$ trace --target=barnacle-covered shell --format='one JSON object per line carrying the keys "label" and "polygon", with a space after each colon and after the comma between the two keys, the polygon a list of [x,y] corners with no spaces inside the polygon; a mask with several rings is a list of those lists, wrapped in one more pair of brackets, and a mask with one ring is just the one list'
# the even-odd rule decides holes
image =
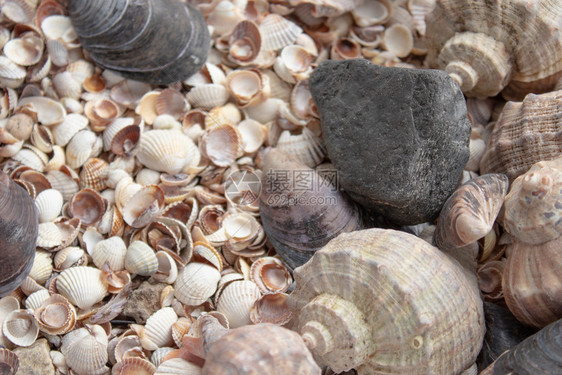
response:
{"label": "barnacle-covered shell", "polygon": [[519,95],[534,92],[543,92],[551,90],[562,69],[562,40],[559,26],[562,15],[561,3],[556,2],[542,1],[529,4],[526,0],[502,1],[490,5],[486,0],[463,2],[452,0],[443,0],[437,2],[434,10],[427,17],[426,43],[428,50],[427,62],[431,65],[445,70],[457,80],[465,94],[478,97],[495,96],[510,83],[514,86],[522,86]]}
{"label": "barnacle-covered shell", "polygon": [[480,161],[480,170],[482,174],[494,172],[507,174],[511,182],[517,177],[525,172],[534,164],[540,161],[545,161],[557,158],[562,152],[562,129],[559,114],[562,109],[562,91],[555,91],[546,94],[538,95],[528,94],[522,102],[509,102],[504,106],[500,116],[494,127],[487,144],[486,150]]}
{"label": "barnacle-covered shell", "polygon": [[[108,1],[72,0],[68,2],[68,11],[74,27],[82,45],[88,52],[93,61],[104,68],[113,70],[128,78],[158,84],[164,84],[185,79],[199,71],[206,60],[210,44],[210,38],[205,20],[199,11],[189,4],[172,0],[155,1],[148,0],[132,3],[128,1],[116,0]],[[139,51],[144,52],[141,57]]]}
{"label": "barnacle-covered shell", "polygon": [[336,373],[354,368],[360,374],[411,372],[414,367],[419,374],[458,374],[473,364],[480,349],[485,329],[482,305],[476,281],[471,279],[459,263],[426,242],[408,233],[374,228],[340,235],[315,254],[311,260],[294,272],[296,290],[289,296],[288,305],[295,314],[295,329],[300,333],[320,364],[328,365]]}
{"label": "barnacle-covered shell", "polygon": [[489,233],[502,206],[509,184],[507,176],[500,174],[488,174],[470,180],[458,188],[447,200],[442,208],[434,235],[435,245],[441,249],[447,249],[465,246],[476,241]]}
{"label": "barnacle-covered shell", "polygon": [[231,375],[242,373],[268,374],[275,375],[297,374],[302,375],[320,375],[321,371],[299,335],[287,329],[271,324],[248,325],[229,331],[220,325],[217,319],[209,314],[200,318],[203,342],[203,347],[205,351],[205,364],[202,370],[202,375],[220,374]]}
{"label": "barnacle-covered shell", "polygon": [[32,268],[38,231],[38,214],[34,202],[26,191],[11,180],[5,173],[0,171],[0,252],[2,260],[2,271],[0,277],[0,296],[5,296],[18,287],[27,276]]}
{"label": "barnacle-covered shell", "polygon": [[560,339],[562,336],[562,319],[559,319],[526,339],[513,348],[505,352],[490,366],[480,373],[480,375],[526,374],[558,374],[562,372],[562,343]]}
{"label": "barnacle-covered shell", "polygon": [[[311,257],[314,252],[341,233],[363,228],[363,220],[358,207],[346,196],[325,180],[315,171],[298,162],[280,150],[272,149],[266,153],[263,171],[265,176],[262,181],[262,190],[260,198],[260,214],[265,231],[277,252],[290,268],[294,268],[303,264]],[[305,180],[299,180],[298,173],[302,175]],[[319,205],[320,200],[325,203]]]}

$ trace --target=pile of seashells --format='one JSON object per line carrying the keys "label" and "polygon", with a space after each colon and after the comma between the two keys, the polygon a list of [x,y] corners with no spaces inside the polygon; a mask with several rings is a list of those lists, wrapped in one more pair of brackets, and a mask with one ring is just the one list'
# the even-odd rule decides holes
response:
{"label": "pile of seashells", "polygon": [[[10,265],[0,265],[0,367],[5,373],[80,374],[229,374],[233,365],[255,374],[407,373],[476,374],[475,360],[484,338],[482,299],[506,306],[518,321],[537,330],[559,320],[542,334],[553,342],[561,328],[562,296],[562,91],[556,91],[562,70],[562,37],[554,36],[530,58],[534,35],[519,41],[509,22],[535,25],[527,29],[550,36],[562,17],[562,6],[556,2],[496,1],[507,5],[487,10],[483,0],[213,0],[190,2],[203,14],[212,47],[188,63],[191,77],[181,80],[159,75],[149,83],[134,80],[150,68],[159,73],[169,49],[185,47],[171,41],[134,49],[135,57],[118,54],[129,40],[114,39],[112,23],[105,33],[74,27],[68,10],[79,0],[0,0],[0,186],[0,252]],[[330,169],[318,114],[308,86],[308,77],[322,61],[364,58],[381,65],[418,69],[431,67],[445,69],[465,91],[472,130],[464,183],[447,201],[437,222],[402,229],[419,235],[426,242],[402,231],[375,229],[337,236],[367,226],[357,214],[350,214],[347,228],[323,228],[324,240],[336,238],[303,266],[301,258],[288,260],[278,256],[263,226],[295,211],[260,206],[258,183],[265,178],[264,164],[269,147],[295,160],[276,159],[278,168]],[[89,0],[77,18],[104,30],[100,10],[138,7],[141,15],[158,17],[172,1]],[[134,320],[123,312],[140,284],[160,285],[148,319]],[[51,367],[33,370],[34,364],[18,360],[23,350],[33,348],[43,337],[49,343]],[[392,269],[411,248],[420,252],[408,262],[410,282]],[[325,209],[302,205],[295,222]],[[126,24],[118,37],[135,39],[136,26]],[[438,263],[444,267],[440,277],[419,271]],[[487,26],[486,18],[507,20],[504,28]],[[396,315],[383,317],[370,314],[382,306]],[[506,367],[513,371],[532,365],[515,361]],[[351,285],[365,294],[346,296],[345,287]],[[97,43],[113,43],[113,50],[96,51]],[[560,358],[545,365],[562,372]],[[430,295],[450,293],[456,287],[448,302]],[[174,28],[156,18],[151,27]],[[357,246],[357,256],[345,258],[346,251]],[[195,22],[190,32],[205,34]],[[268,344],[280,354],[271,359]],[[387,260],[374,251],[392,252]],[[462,326],[453,338],[452,325]],[[460,259],[457,263],[436,249]],[[89,48],[82,48],[90,31]],[[471,65],[477,53],[482,62]],[[394,322],[404,325],[393,333]],[[383,286],[364,288],[375,281]],[[466,26],[455,18],[466,16]]]}

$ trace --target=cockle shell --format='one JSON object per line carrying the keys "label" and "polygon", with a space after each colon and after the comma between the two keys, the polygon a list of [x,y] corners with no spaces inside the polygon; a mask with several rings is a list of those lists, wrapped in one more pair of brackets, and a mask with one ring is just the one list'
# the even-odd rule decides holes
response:
{"label": "cockle shell", "polygon": [[4,296],[16,289],[27,276],[32,268],[38,231],[37,209],[33,201],[26,191],[10,180],[4,172],[0,172],[0,224],[2,240],[1,251],[3,262],[3,271],[0,277],[0,296]]}
{"label": "cockle shell", "polygon": [[216,309],[216,311],[224,314],[227,318],[231,328],[236,328],[250,324],[250,311],[254,304],[261,296],[260,290],[255,283],[245,280],[240,281],[234,281],[227,285],[221,292],[218,298]]}
{"label": "cockle shell", "polygon": [[309,129],[304,127],[301,134],[295,135],[291,134],[288,130],[283,131],[278,139],[276,147],[280,150],[288,154],[293,158],[310,168],[313,168],[320,164],[326,156],[326,148],[322,139],[316,135]]}
{"label": "cockle shell", "polygon": [[3,322],[2,331],[5,337],[18,346],[25,347],[31,346],[35,341],[38,335],[39,329],[36,321],[31,310],[13,310],[6,316]]}
{"label": "cockle shell", "polygon": [[[314,252],[341,233],[360,229],[364,225],[362,216],[358,207],[352,201],[329,182],[320,176],[317,172],[298,162],[287,154],[277,149],[271,149],[266,154],[263,170],[265,175],[262,181],[262,190],[260,198],[260,214],[263,225],[269,239],[273,244],[277,252],[290,268],[294,268],[305,263],[311,257]],[[304,179],[299,180],[299,173]]]}
{"label": "cockle shell", "polygon": [[[102,1],[94,1],[70,0],[68,6],[68,11],[74,27],[82,45],[96,63],[107,69],[115,71],[128,78],[158,84],[164,84],[185,79],[198,71],[206,60],[210,43],[210,38],[205,21],[200,12],[191,5],[171,0],[160,1],[144,0],[139,3],[132,4],[126,1],[114,0],[109,3]],[[139,59],[138,51],[145,51],[144,58]],[[170,27],[161,28],[162,24]],[[164,46],[163,40],[168,41]]]}
{"label": "cockle shell", "polygon": [[[412,235],[392,230],[369,229],[339,235],[313,256],[311,260],[294,272],[296,288],[289,298],[288,305],[295,314],[295,329],[299,332],[319,363],[327,365],[336,373],[354,368],[360,374],[387,373],[403,373],[415,368],[417,373],[431,374],[435,373],[458,374],[473,364],[480,349],[485,329],[482,305],[477,285],[457,262],[424,241]],[[439,274],[428,271],[439,268]],[[448,343],[455,341],[454,347]]]}
{"label": "cockle shell", "polygon": [[72,303],[82,309],[87,309],[103,299],[108,293],[106,285],[101,280],[101,271],[97,268],[82,266],[77,267],[72,267],[65,270],[57,277],[56,284],[57,290]]}
{"label": "cockle shell", "polygon": [[101,269],[106,262],[108,263],[112,271],[120,271],[124,269],[125,265],[125,258],[127,250],[126,244],[121,237],[114,236],[103,240],[97,243],[94,248],[91,255],[94,262],[97,268]]}
{"label": "cockle shell", "polygon": [[18,371],[19,367],[19,359],[17,355],[13,352],[3,347],[0,351],[0,369],[4,374],[9,375],[16,375]]}
{"label": "cockle shell", "polygon": [[483,237],[490,232],[502,206],[509,184],[507,176],[502,174],[487,174],[468,181],[457,189],[447,200],[442,208],[434,235],[434,240],[437,247],[444,250],[468,245]]}
{"label": "cockle shell", "polygon": [[149,276],[155,273],[158,268],[158,260],[154,251],[149,245],[141,241],[133,241],[128,248],[125,257],[125,268],[132,274],[137,274],[143,276]]}
{"label": "cockle shell", "polygon": [[562,320],[560,319],[530,336],[513,348],[505,352],[490,366],[480,373],[480,375],[524,374],[538,373],[543,374],[559,374],[562,370],[562,358],[560,354],[562,351],[562,345],[559,338],[562,337]]}
{"label": "cockle shell", "polygon": [[118,362],[113,366],[112,371],[113,374],[126,375],[154,375],[156,368],[151,362],[142,358],[133,357],[129,357],[122,360]]}
{"label": "cockle shell", "polygon": [[[484,0],[461,2],[453,0],[437,1],[435,8],[426,18],[426,44],[428,49],[427,62],[432,66],[444,69],[455,78],[466,95],[480,97],[495,96],[509,84],[516,87],[516,96],[522,97],[529,92],[543,92],[551,90],[562,71],[561,42],[559,25],[562,15],[562,8],[559,2],[539,1],[530,5],[524,0],[502,1],[491,6]],[[477,54],[479,59],[472,59]]]}
{"label": "cockle shell", "polygon": [[205,264],[196,262],[192,262],[185,266],[180,272],[174,286],[175,292],[175,297],[181,302],[187,305],[196,306],[201,304],[214,294],[217,289],[217,285],[221,277],[220,273],[215,267]]}
{"label": "cockle shell", "polygon": [[44,285],[47,280],[51,275],[53,271],[53,266],[51,257],[50,253],[41,250],[37,250],[35,256],[31,270],[28,276],[36,281],[39,285]]}
{"label": "cockle shell", "polygon": [[139,336],[142,346],[148,350],[154,350],[160,347],[168,346],[173,343],[172,332],[172,325],[179,319],[172,307],[164,307],[151,315],[148,319]]}
{"label": "cockle shell", "polygon": [[265,294],[272,293],[284,292],[288,290],[292,282],[292,278],[288,269],[281,261],[273,257],[263,257],[256,260],[252,265],[249,272],[250,279],[258,286],[261,292]]}
{"label": "cockle shell", "polygon": [[62,340],[61,352],[65,356],[67,365],[78,375],[85,375],[94,373],[104,367],[108,359],[108,354],[107,350],[108,342],[108,338],[104,329],[98,325],[87,325],[85,327],[74,330],[66,334]]}
{"label": "cockle shell", "polygon": [[545,94],[539,95],[528,94],[522,102],[509,102],[504,106],[500,116],[494,127],[487,144],[486,150],[480,162],[480,170],[482,174],[494,172],[507,174],[511,181],[528,170],[536,162],[556,159],[562,152],[562,128],[558,115],[562,108],[562,91],[556,91]]}
{"label": "cockle shell", "polygon": [[40,330],[49,334],[63,334],[73,329],[76,322],[76,313],[75,309],[66,298],[58,294],[54,294],[42,302],[42,303],[38,308],[34,310],[34,315]]}
{"label": "cockle shell", "polygon": [[300,337],[296,333],[284,328],[270,324],[248,325],[229,331],[220,325],[216,318],[210,315],[206,315],[201,318],[201,328],[206,361],[201,374],[203,375],[247,373],[279,375],[293,374],[306,375],[320,375],[321,371]]}
{"label": "cockle shell", "polygon": [[287,303],[288,294],[284,293],[272,293],[268,294],[265,294],[259,299],[255,303],[250,312],[250,319],[253,324],[266,323],[281,325],[287,324],[293,318],[293,312],[288,308]]}
{"label": "cockle shell", "polygon": [[155,170],[171,174],[175,174],[179,173],[186,168],[199,164],[200,155],[199,151],[191,139],[182,133],[172,130],[151,130],[142,134],[138,147],[137,157],[140,162],[147,167]]}
{"label": "cockle shell", "polygon": [[57,190],[53,189],[47,189],[38,194],[35,200],[39,215],[39,221],[40,223],[52,221],[60,215],[63,204],[63,197],[61,193]]}

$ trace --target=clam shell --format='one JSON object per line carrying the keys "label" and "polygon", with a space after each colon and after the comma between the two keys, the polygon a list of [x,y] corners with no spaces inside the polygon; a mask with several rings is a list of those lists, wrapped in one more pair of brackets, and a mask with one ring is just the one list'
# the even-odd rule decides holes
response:
{"label": "clam shell", "polygon": [[37,208],[38,214],[38,218],[40,223],[49,222],[54,220],[60,215],[63,204],[63,197],[61,193],[57,190],[53,189],[47,189],[38,194],[35,200],[35,204]]}
{"label": "clam shell", "polygon": [[293,135],[287,130],[283,131],[277,142],[277,148],[282,151],[288,154],[292,157],[310,168],[314,167],[321,163],[326,156],[326,148],[322,139],[316,135],[309,129],[305,127],[300,135]]}
{"label": "clam shell", "polygon": [[241,281],[234,281],[226,286],[222,291],[218,299],[216,310],[227,317],[230,327],[235,328],[250,324],[250,311],[254,304],[261,296],[260,291],[256,284],[250,281],[243,280]]}
{"label": "clam shell", "polygon": [[288,294],[283,293],[273,293],[264,295],[256,301],[250,312],[250,319],[253,324],[268,323],[280,325],[283,325],[287,323],[292,319],[293,315],[292,311],[288,308],[287,303]]}
{"label": "clam shell", "polygon": [[284,292],[287,291],[292,283],[292,278],[288,268],[279,260],[273,257],[263,257],[256,260],[252,265],[249,272],[250,278],[259,288],[263,294]]}
{"label": "clam shell", "polygon": [[162,362],[162,361],[167,354],[175,350],[176,349],[174,349],[170,347],[160,347],[153,352],[151,356],[151,361],[157,368]]}
{"label": "clam shell", "polygon": [[60,295],[54,294],[42,302],[42,303],[38,308],[34,310],[34,315],[39,327],[40,331],[50,334],[63,334],[73,329],[76,322],[76,312],[74,308],[67,299]]}
{"label": "clam shell", "polygon": [[151,362],[141,358],[132,358],[126,358],[118,362],[114,365],[112,369],[112,373],[123,375],[154,375],[156,368]]}
{"label": "clam shell", "polygon": [[217,166],[222,167],[226,167],[233,163],[236,159],[242,155],[243,149],[242,136],[237,128],[229,124],[224,124],[212,128],[204,133],[200,139],[200,146],[204,154]]}
{"label": "clam shell", "polygon": [[37,250],[33,261],[33,265],[29,274],[29,276],[39,284],[43,286],[53,272],[53,266],[51,257],[49,253],[45,251]]}
{"label": "clam shell", "polygon": [[29,66],[37,63],[41,58],[44,47],[43,39],[33,33],[28,33],[20,38],[11,39],[4,45],[3,50],[6,57],[7,57],[15,63],[24,66]]}
{"label": "clam shell", "polygon": [[17,374],[19,367],[19,359],[17,355],[13,352],[5,348],[0,348],[0,367],[2,368],[6,375],[13,375]]}
{"label": "clam shell", "polygon": [[82,224],[85,226],[95,225],[100,222],[107,208],[107,202],[97,191],[87,188],[85,188],[73,195],[68,202],[68,214],[72,217],[79,218]]}
{"label": "clam shell", "polygon": [[106,151],[110,150],[117,155],[129,154],[137,144],[140,138],[141,128],[138,123],[135,123],[135,119],[130,117],[121,117],[112,121],[110,125],[104,130],[103,135],[104,150]]}
{"label": "clam shell", "polygon": [[202,263],[192,262],[185,266],[180,272],[174,286],[175,291],[174,295],[178,300],[187,305],[196,306],[201,304],[214,294],[217,289],[217,285],[221,277],[220,273],[215,267]]}
{"label": "clam shell", "polygon": [[91,157],[95,157],[101,152],[102,146],[102,142],[101,137],[98,137],[94,132],[87,130],[82,130],[75,134],[66,147],[66,162],[69,167],[75,169],[79,168]]}
{"label": "clam shell", "polygon": [[227,88],[221,84],[210,83],[194,87],[186,94],[186,97],[191,106],[199,108],[208,109],[218,106],[222,106],[227,102],[229,95]]}
{"label": "clam shell", "polygon": [[19,108],[26,107],[36,112],[37,114],[37,120],[42,124],[48,126],[60,123],[64,120],[67,114],[65,108],[59,102],[47,97],[40,97],[37,96],[33,97],[27,97],[19,100],[18,105]]}
{"label": "clam shell", "polygon": [[112,236],[97,243],[94,248],[91,255],[94,263],[100,270],[107,261],[112,271],[122,271],[125,267],[125,258],[127,250],[126,244],[121,237]]}
{"label": "clam shell", "polygon": [[364,0],[360,5],[351,11],[353,17],[356,24],[360,27],[365,27],[384,23],[389,20],[392,12],[392,2],[385,0]]}
{"label": "clam shell", "polygon": [[37,338],[39,330],[37,323],[31,311],[22,309],[20,310],[14,310],[7,315],[3,322],[2,330],[5,337],[18,346],[25,347],[31,346]]}
{"label": "clam shell", "polygon": [[168,252],[164,251],[159,251],[155,254],[158,261],[158,267],[156,273],[154,273],[152,277],[156,280],[160,282],[171,284],[175,282],[178,276],[178,268],[176,263],[174,259]]}
{"label": "clam shell", "polygon": [[303,31],[300,27],[286,18],[274,13],[270,13],[262,20],[259,26],[259,30],[262,37],[262,48],[268,51],[276,51],[294,43],[297,37]]}
{"label": "clam shell", "polygon": [[384,30],[382,41],[383,45],[387,50],[393,54],[398,57],[404,57],[408,56],[411,52],[414,46],[414,39],[411,30],[407,26],[400,24],[393,24],[393,25]]}
{"label": "clam shell", "polygon": [[164,191],[156,185],[149,185],[144,187],[143,187],[132,196],[123,207],[123,218],[125,222],[134,228],[142,228],[151,222],[161,211],[164,205]]}
{"label": "clam shell", "polygon": [[64,119],[61,123],[53,127],[53,136],[56,144],[60,146],[64,146],[68,144],[74,135],[88,126],[89,120],[84,116],[80,114],[76,113],[69,113]]}
{"label": "clam shell", "polygon": [[148,318],[144,327],[143,335],[140,336],[141,342],[144,348],[148,350],[155,350],[159,347],[163,347],[171,345],[173,343],[172,332],[172,325],[179,319],[172,307],[164,307],[154,313]]}
{"label": "clam shell", "polygon": [[176,131],[170,130],[152,130],[142,134],[138,147],[137,158],[142,164],[151,169],[172,174],[180,173],[184,168],[197,165],[199,163],[200,155],[197,148],[190,138]]}
{"label": "clam shell", "polygon": [[198,366],[188,361],[181,358],[173,358],[160,363],[156,370],[155,375],[201,375],[201,368]]}
{"label": "clam shell", "polygon": [[25,303],[25,307],[30,310],[34,311],[41,306],[42,303],[50,297],[50,292],[46,289],[42,289],[32,293],[26,298]]}
{"label": "clam shell", "polygon": [[125,268],[132,274],[137,274],[143,276],[149,276],[155,273],[158,268],[158,260],[154,251],[149,245],[141,241],[133,241],[128,248],[125,257]]}
{"label": "clam shell", "polygon": [[82,309],[87,309],[103,299],[108,293],[106,285],[101,280],[101,271],[95,268],[83,266],[69,268],[61,272],[57,278],[56,285],[58,291],[72,303]]}
{"label": "clam shell", "polygon": [[66,334],[62,340],[61,352],[65,356],[67,365],[74,371],[79,374],[91,374],[98,371],[104,367],[108,359],[108,354],[107,350],[108,344],[108,338],[104,329],[98,325],[86,325],[85,327],[77,329]]}
{"label": "clam shell", "polygon": [[246,70],[235,70],[229,73],[226,78],[226,86],[240,108],[244,108],[245,106],[258,104],[262,102],[269,96],[270,92],[269,81],[268,76],[264,75],[257,69],[250,69]]}
{"label": "clam shell", "polygon": [[103,159],[95,158],[90,158],[85,162],[80,171],[80,186],[82,189],[87,188],[92,189],[97,191],[101,191],[105,189],[106,185],[105,181],[107,176],[107,168],[109,164]]}

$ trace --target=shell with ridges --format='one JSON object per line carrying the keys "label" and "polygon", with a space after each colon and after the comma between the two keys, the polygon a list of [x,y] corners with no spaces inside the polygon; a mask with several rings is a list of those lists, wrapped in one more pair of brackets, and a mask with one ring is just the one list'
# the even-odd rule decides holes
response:
{"label": "shell with ridges", "polygon": [[186,167],[194,166],[199,163],[200,155],[198,149],[190,138],[179,132],[171,130],[152,130],[142,134],[138,147],[137,159],[145,166],[155,170],[172,174],[180,173]]}
{"label": "shell with ridges", "polygon": [[442,208],[434,235],[435,245],[441,249],[447,249],[465,246],[476,241],[489,233],[503,204],[504,198],[507,193],[509,184],[507,176],[502,174],[487,174],[470,180],[458,188],[447,200]]}
{"label": "shell with ridges", "polygon": [[73,329],[76,322],[76,312],[74,307],[70,304],[68,300],[61,295],[54,294],[42,302],[42,304],[34,311],[34,315],[41,331],[50,334],[63,334]]}
{"label": "shell with ridges", "polygon": [[[415,367],[418,373],[460,373],[474,362],[479,351],[485,330],[482,303],[476,281],[469,278],[468,273],[457,262],[426,242],[408,233],[373,228],[339,235],[313,256],[311,260],[294,272],[296,288],[289,298],[288,305],[295,314],[295,329],[300,333],[320,364],[326,364],[336,372],[346,371],[354,367],[359,374],[408,372]],[[438,275],[431,270],[440,269]],[[449,345],[450,340],[454,340],[455,345]],[[386,306],[382,310],[376,306]]]}
{"label": "shell with ridges", "polygon": [[154,251],[149,245],[141,241],[133,241],[128,248],[125,257],[125,267],[129,272],[143,276],[149,276],[155,273],[158,268],[158,260]]}
{"label": "shell with ridges", "polygon": [[175,297],[181,302],[185,304],[194,306],[199,305],[204,302],[215,293],[217,289],[217,285],[221,277],[220,273],[215,267],[205,264],[196,262],[192,262],[187,265],[180,271],[174,287],[175,291]]}
{"label": "shell with ridges", "polygon": [[254,304],[261,296],[260,290],[255,283],[245,280],[240,281],[234,281],[227,285],[221,292],[217,302],[216,311],[223,313],[227,318],[231,328],[236,328],[250,324],[250,311]]}
{"label": "shell with ridges", "polygon": [[114,236],[103,240],[97,243],[94,248],[91,255],[95,265],[97,266],[100,270],[107,261],[112,271],[119,271],[124,269],[125,263],[125,257],[127,250],[126,244],[121,237]]}
{"label": "shell with ridges", "polygon": [[172,307],[164,307],[151,315],[146,322],[143,333],[140,337],[141,343],[145,349],[154,350],[160,347],[168,346],[173,343],[172,332],[172,325],[179,319]]}
{"label": "shell with ridges", "polygon": [[256,301],[250,312],[250,319],[253,324],[266,323],[270,323],[279,325],[283,325],[289,322],[293,316],[293,312],[288,308],[287,303],[288,294],[284,293],[272,293],[270,294],[266,294]]}
{"label": "shell with ridges", "polygon": [[68,367],[78,374],[91,374],[103,368],[108,359],[108,354],[107,350],[108,342],[108,338],[104,329],[98,325],[87,325],[85,327],[74,330],[66,334],[62,340],[61,352],[65,356]]}
{"label": "shell with ridges", "polygon": [[0,367],[6,375],[16,375],[18,371],[19,367],[19,359],[17,355],[13,352],[5,348],[0,348]]}
{"label": "shell with ridges", "polygon": [[22,309],[20,310],[14,310],[7,315],[3,322],[2,330],[5,337],[18,346],[25,347],[31,346],[35,341],[38,335],[39,329],[36,321],[31,311]]}
{"label": "shell with ridges", "polygon": [[103,299],[107,294],[107,286],[101,280],[101,270],[92,267],[81,266],[77,267],[72,267],[65,270],[57,277],[56,286],[60,294],[67,298],[70,302],[82,309],[87,309]]}
{"label": "shell with ridges", "polygon": [[37,249],[31,270],[28,276],[33,279],[39,284],[44,285],[53,272],[53,266],[51,257],[49,252],[38,250]]}
{"label": "shell with ridges", "polygon": [[112,373],[122,375],[154,375],[156,368],[151,362],[142,358],[133,357],[129,357],[122,360],[118,362],[114,365],[112,369]]}
{"label": "shell with ridges", "polygon": [[38,194],[35,200],[38,212],[38,218],[40,223],[52,221],[60,215],[63,204],[63,197],[61,193],[57,190],[53,189],[47,189]]}

